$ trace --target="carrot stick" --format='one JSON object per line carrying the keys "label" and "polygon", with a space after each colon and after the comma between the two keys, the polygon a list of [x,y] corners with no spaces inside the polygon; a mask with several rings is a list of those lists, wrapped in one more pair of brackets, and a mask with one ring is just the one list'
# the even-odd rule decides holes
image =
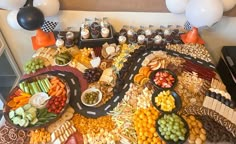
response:
{"label": "carrot stick", "polygon": [[63,88],[66,86],[61,82],[58,83],[62,89]]}
{"label": "carrot stick", "polygon": [[29,96],[30,98],[31,95],[27,93],[23,92],[22,91],[20,95],[23,96]]}
{"label": "carrot stick", "polygon": [[65,96],[66,96],[66,90],[63,90],[62,94],[60,95]]}
{"label": "carrot stick", "polygon": [[50,89],[53,89],[58,85],[54,84],[52,85],[51,85]]}
{"label": "carrot stick", "polygon": [[57,80],[51,81],[51,84],[58,84],[56,83],[60,82],[58,78]]}
{"label": "carrot stick", "polygon": [[59,89],[61,90],[57,91],[56,96],[59,96],[63,91],[63,89]]}
{"label": "carrot stick", "polygon": [[21,99],[17,105],[22,104],[28,103],[29,99],[22,99],[22,101]]}
{"label": "carrot stick", "polygon": [[53,92],[48,95],[52,96],[56,96],[57,91],[53,91]]}
{"label": "carrot stick", "polygon": [[18,102],[23,99],[29,98],[29,96],[16,96],[18,97],[14,97],[13,100],[16,102]]}
{"label": "carrot stick", "polygon": [[60,87],[58,84],[56,87],[56,91],[59,91]]}
{"label": "carrot stick", "polygon": [[57,77],[53,77],[50,81],[54,81],[59,79]]}

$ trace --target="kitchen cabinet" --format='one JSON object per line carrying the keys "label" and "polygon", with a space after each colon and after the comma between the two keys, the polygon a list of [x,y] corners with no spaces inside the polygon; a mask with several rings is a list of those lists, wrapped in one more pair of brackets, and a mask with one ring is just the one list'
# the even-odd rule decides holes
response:
{"label": "kitchen cabinet", "polygon": [[21,76],[21,73],[8,46],[5,40],[1,31],[0,29],[0,110],[2,110],[4,101],[13,87],[15,87],[19,81]]}

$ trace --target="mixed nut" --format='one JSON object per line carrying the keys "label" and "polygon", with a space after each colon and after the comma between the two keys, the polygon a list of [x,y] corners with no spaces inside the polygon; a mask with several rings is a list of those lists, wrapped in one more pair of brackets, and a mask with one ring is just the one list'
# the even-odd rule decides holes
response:
{"label": "mixed nut", "polygon": [[211,58],[210,55],[207,50],[205,46],[200,44],[195,44],[189,43],[191,44],[171,44],[166,46],[166,50],[167,49],[178,52],[179,53],[183,54],[188,55],[196,59],[197,58],[198,58],[207,62],[211,62]]}

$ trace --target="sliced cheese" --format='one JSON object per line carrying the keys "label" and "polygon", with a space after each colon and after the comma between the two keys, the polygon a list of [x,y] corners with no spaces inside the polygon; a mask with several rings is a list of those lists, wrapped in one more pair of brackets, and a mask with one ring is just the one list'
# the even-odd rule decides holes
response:
{"label": "sliced cheese", "polygon": [[83,73],[84,73],[86,69],[87,69],[89,68],[85,66],[79,62],[77,62],[76,67],[77,69]]}
{"label": "sliced cheese", "polygon": [[111,46],[107,46],[109,47],[106,47],[106,53],[109,55],[113,54],[113,52],[114,54],[116,50],[115,47]]}
{"label": "sliced cheese", "polygon": [[58,138],[52,143],[55,144],[62,144],[62,141]]}
{"label": "sliced cheese", "polygon": [[54,142],[56,139],[57,138],[54,132],[51,134],[51,142]]}

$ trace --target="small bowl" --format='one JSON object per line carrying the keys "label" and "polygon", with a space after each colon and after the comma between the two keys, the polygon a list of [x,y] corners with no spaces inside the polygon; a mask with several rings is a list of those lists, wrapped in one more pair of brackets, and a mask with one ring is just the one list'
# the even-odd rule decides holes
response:
{"label": "small bowl", "polygon": [[181,144],[185,143],[189,136],[189,130],[190,132],[189,127],[186,121],[179,115],[175,113],[176,115],[180,117],[181,120],[184,124],[185,129],[186,127],[186,132],[184,136],[185,139],[183,140],[179,140],[176,142],[175,142],[172,140],[167,140],[163,137],[165,136],[162,136],[160,131],[159,130],[159,126],[158,121],[163,117],[165,116],[163,115],[172,115],[170,114],[164,114],[160,115],[156,121],[156,130],[159,136],[162,140],[166,142],[166,144]]}
{"label": "small bowl", "polygon": [[[154,86],[160,89],[173,89],[175,86],[177,82],[177,78],[176,74],[168,69],[160,69],[153,71],[150,75],[150,77],[149,77]],[[156,84],[154,80],[154,78],[157,72],[166,72],[170,74],[170,76],[171,74],[174,79],[174,82],[173,82],[171,87],[165,88],[161,86]]]}
{"label": "small bowl", "polygon": [[182,106],[182,102],[180,97],[175,91],[171,90],[169,90],[172,96],[174,97],[175,101],[175,108],[171,111],[165,111],[161,109],[161,106],[157,106],[156,101],[155,103],[155,98],[163,91],[168,91],[166,90],[157,90],[159,91],[155,91],[152,96],[152,103],[156,109],[163,113],[171,113],[176,112],[180,110]]}
{"label": "small bowl", "polygon": [[[35,94],[29,99],[29,103],[33,106],[39,109],[45,108],[47,104],[49,99],[50,99],[50,97],[47,93],[43,92],[40,92]],[[45,102],[41,105],[40,106],[36,106],[33,100],[34,99],[36,98],[45,98]]]}
{"label": "small bowl", "polygon": [[73,60],[71,60],[66,63],[61,65],[61,64],[56,63],[56,59],[54,59],[54,61],[55,65],[60,66],[66,66]]}
{"label": "small bowl", "polygon": [[[81,97],[81,101],[84,105],[89,107],[93,107],[100,103],[102,99],[102,94],[100,90],[96,88],[90,88],[86,90],[82,93]],[[91,92],[98,92],[98,97],[97,102],[93,103],[94,104],[89,104],[85,102],[85,96],[88,92],[89,94]]]}

